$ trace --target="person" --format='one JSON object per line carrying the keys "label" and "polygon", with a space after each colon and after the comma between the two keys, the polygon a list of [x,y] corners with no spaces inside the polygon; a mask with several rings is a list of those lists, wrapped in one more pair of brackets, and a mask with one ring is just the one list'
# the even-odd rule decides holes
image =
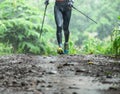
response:
{"label": "person", "polygon": [[[75,0],[55,0],[54,12],[54,16],[56,24],[56,29],[57,29],[56,33],[58,45],[58,51],[57,49],[58,54],[68,54],[69,52],[69,37],[70,33],[69,30],[69,26],[71,15],[72,8],[74,1]],[[65,40],[64,45],[64,49],[62,46],[62,30],[63,28]],[[48,5],[49,4],[49,0],[45,0],[45,5]]]}

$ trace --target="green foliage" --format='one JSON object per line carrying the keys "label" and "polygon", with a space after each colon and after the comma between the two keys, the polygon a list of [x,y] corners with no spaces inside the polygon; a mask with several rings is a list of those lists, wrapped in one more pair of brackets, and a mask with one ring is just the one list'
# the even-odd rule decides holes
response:
{"label": "green foliage", "polygon": [[24,0],[6,0],[1,4],[0,8],[2,11],[1,10],[0,21],[0,42],[4,43],[6,45],[8,44],[12,46],[12,51],[15,53],[29,53],[40,54],[45,53],[44,46],[45,44],[41,42],[40,43],[39,37],[40,25],[42,25],[38,23],[40,22],[39,15],[39,11],[38,11],[31,7],[26,5]]}
{"label": "green foliage", "polygon": [[79,52],[80,52],[78,47],[75,45],[73,41],[70,41],[69,46],[69,54],[79,54]]}
{"label": "green foliage", "polygon": [[120,30],[116,29],[115,29],[112,34],[112,46],[113,50],[112,48],[113,54],[118,55],[120,55]]}
{"label": "green foliage", "polygon": [[[112,30],[113,30],[115,23],[116,21],[117,23],[117,15],[120,15],[118,11],[119,11],[120,7],[120,2],[118,0],[114,0],[114,3],[113,1],[103,0],[94,0],[94,3],[93,0],[83,0],[85,1],[81,0],[77,0],[79,1],[75,1],[74,6],[80,10],[88,16],[96,21],[97,21],[98,24],[96,24],[81,14],[77,12],[73,9],[72,13],[71,26],[71,28],[70,26],[72,32],[74,32],[74,34],[78,35],[78,34],[75,33],[78,33],[79,31],[79,36],[78,39],[80,42],[78,43],[83,43],[81,42],[87,39],[85,39],[81,40],[81,37],[83,37],[85,31],[86,32],[91,32],[91,33],[95,32],[99,33],[97,34],[97,38],[102,39],[103,39],[110,36]],[[82,34],[80,34],[81,33],[82,31]]]}
{"label": "green foliage", "polygon": [[35,49],[39,52],[39,47],[40,46],[36,45],[41,43],[37,40],[39,40],[39,35],[38,31],[40,30],[39,27],[41,26],[37,25],[36,26],[29,21],[21,18],[20,19],[16,19],[6,20],[2,21],[1,30],[2,36],[0,36],[0,41],[6,44],[7,43],[11,44],[13,48],[13,51],[16,52],[17,52],[20,48],[22,52],[24,49],[26,53],[27,50],[27,52],[31,51],[32,53],[34,48]]}
{"label": "green foliage", "polygon": [[34,15],[36,15],[36,9],[35,8],[30,6],[26,4],[25,0],[6,0],[2,2],[0,6],[1,11],[0,18],[1,19],[10,19],[14,18],[27,17]]}
{"label": "green foliage", "polygon": [[49,26],[46,25],[44,26],[48,28],[46,29],[44,29],[44,31],[41,37],[41,41],[45,43],[44,47],[45,51],[46,52],[43,54],[48,55],[50,54],[51,55],[56,55],[57,54],[56,50],[57,52],[56,48],[57,50],[57,45],[55,45],[56,33],[57,32],[51,32],[54,31],[53,28],[52,28]]}
{"label": "green foliage", "polygon": [[80,50],[82,50],[79,52],[86,54],[109,54],[110,52],[110,48],[111,50],[110,45],[110,41],[104,41],[104,42],[99,39],[95,38],[90,38],[92,39],[86,40],[84,41],[82,46]]}
{"label": "green foliage", "polygon": [[[112,46],[111,45],[112,49],[113,54],[118,55],[120,55],[120,24],[118,24],[114,29],[111,36],[111,40]],[[118,18],[120,21],[120,16]]]}
{"label": "green foliage", "polygon": [[0,44],[0,55],[6,54],[10,54],[11,52],[11,46],[7,46],[1,43]]}
{"label": "green foliage", "polygon": [[120,16],[118,18],[120,21]]}

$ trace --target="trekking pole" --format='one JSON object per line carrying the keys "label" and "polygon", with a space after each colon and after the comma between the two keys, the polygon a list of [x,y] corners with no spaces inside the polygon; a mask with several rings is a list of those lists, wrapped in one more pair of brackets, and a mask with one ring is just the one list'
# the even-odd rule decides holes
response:
{"label": "trekking pole", "polygon": [[89,17],[85,14],[76,8],[77,7],[72,6],[72,8],[76,10],[82,14],[86,17],[90,19],[92,21],[97,24],[97,22],[93,20],[93,19]]}
{"label": "trekking pole", "polygon": [[46,3],[45,7],[44,14],[42,22],[42,25],[40,31],[40,39],[43,31],[43,29],[42,31],[43,27],[45,18],[47,7],[48,5]]}

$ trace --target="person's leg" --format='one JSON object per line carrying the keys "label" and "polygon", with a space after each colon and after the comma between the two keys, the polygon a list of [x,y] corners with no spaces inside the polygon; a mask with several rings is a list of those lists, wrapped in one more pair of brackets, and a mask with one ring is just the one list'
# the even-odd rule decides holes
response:
{"label": "person's leg", "polygon": [[71,15],[71,10],[69,10],[64,13],[63,22],[64,20],[63,24],[64,34],[65,38],[65,42],[68,42],[69,41],[69,37],[70,33],[69,30],[69,26]]}
{"label": "person's leg", "polygon": [[63,18],[61,10],[60,12],[60,7],[56,5],[55,4],[54,11],[54,15],[57,29],[56,34],[58,44],[59,48],[57,50],[58,54],[63,54],[62,43],[62,32],[63,22]]}
{"label": "person's leg", "polygon": [[67,54],[68,54],[69,48],[69,43],[68,45],[69,40],[69,36],[70,34],[69,30],[69,26],[71,15],[71,9],[70,9],[66,10],[66,12],[64,14],[63,20],[64,18],[63,22],[64,20],[63,24],[64,34],[65,38],[64,49],[64,53]]}
{"label": "person's leg", "polygon": [[61,12],[58,6],[55,5],[54,10],[54,15],[57,29],[56,33],[57,41],[60,48],[62,45],[62,31],[63,21],[63,17]]}

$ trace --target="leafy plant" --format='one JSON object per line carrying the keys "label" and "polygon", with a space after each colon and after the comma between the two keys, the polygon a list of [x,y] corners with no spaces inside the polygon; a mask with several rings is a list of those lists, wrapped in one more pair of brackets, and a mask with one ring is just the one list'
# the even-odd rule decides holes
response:
{"label": "leafy plant", "polygon": [[81,53],[88,54],[106,54],[110,53],[110,44],[109,43],[111,42],[107,41],[103,41],[99,39],[94,38],[90,38],[92,39],[86,40],[84,41],[82,46],[81,49]]}
{"label": "leafy plant", "polygon": [[118,18],[120,21],[120,16]]}
{"label": "leafy plant", "polygon": [[[120,24],[117,24],[119,25],[115,27],[113,31],[111,36],[112,48],[113,54],[118,55],[120,55]],[[120,16],[118,18],[120,21]]]}
{"label": "leafy plant", "polygon": [[1,43],[0,44],[0,55],[7,54],[11,54],[11,46],[9,45],[10,46],[6,45],[5,45]]}
{"label": "leafy plant", "polygon": [[111,39],[112,43],[112,48],[114,49],[112,49],[114,54],[116,55],[120,55],[120,30],[116,29],[114,29],[112,35]]}
{"label": "leafy plant", "polygon": [[6,45],[11,45],[12,47],[12,51],[16,53],[31,53],[38,54],[45,53],[44,46],[45,45],[42,41],[41,43],[39,39],[40,25],[42,24],[39,24],[40,20],[39,15],[39,11],[38,11],[31,7],[26,5],[24,0],[9,0],[5,0],[0,7],[1,11],[0,20],[0,42],[4,43]]}

